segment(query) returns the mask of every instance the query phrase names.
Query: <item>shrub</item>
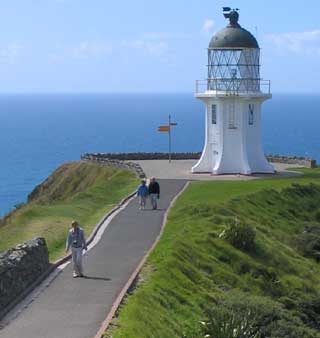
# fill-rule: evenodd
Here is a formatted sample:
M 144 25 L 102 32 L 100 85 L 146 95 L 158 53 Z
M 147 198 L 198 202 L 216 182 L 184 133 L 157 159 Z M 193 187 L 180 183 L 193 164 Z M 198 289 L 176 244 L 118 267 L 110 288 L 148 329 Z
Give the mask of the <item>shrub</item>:
M 251 297 L 245 293 L 235 291 L 228 293 L 206 312 L 206 319 L 200 323 L 199 328 L 200 332 L 194 331 L 196 332 L 192 335 L 186 337 L 191 338 L 262 338 L 260 327 L 262 323 L 268 323 L 273 321 L 277 313 L 277 306 L 270 301 L 267 300 L 260 297 Z
M 236 221 L 229 225 L 227 229 L 226 229 L 221 233 L 220 238 L 222 238 L 229 242 L 230 244 L 239 249 L 245 251 L 253 251 L 255 247 L 256 230 L 250 225 L 242 223 Z
M 258 329 L 255 324 L 256 320 L 256 314 L 252 312 L 248 309 L 245 311 L 240 312 L 235 308 L 224 308 L 220 306 L 217 306 L 211 310 L 206 321 L 201 322 L 203 337 L 218 338 L 260 338 L 260 334 Z
M 318 262 L 320 262 L 320 227 L 318 226 L 307 226 L 302 234 L 298 236 L 298 241 L 297 239 L 299 249 L 305 257 L 313 258 L 314 259 Z
M 311 297 L 308 299 L 300 302 L 297 306 L 297 310 L 299 311 L 301 320 L 307 325 L 311 328 L 315 329 L 319 331 L 320 331 L 320 300 L 318 295 L 316 296 Z
M 289 318 L 282 319 L 273 323 L 269 326 L 267 334 L 261 335 L 261 338 L 315 338 L 319 338 L 320 336 L 317 332 L 308 328 L 301 326 L 301 321 L 293 317 L 287 317 Z
M 200 323 L 194 332 L 184 336 L 186 338 L 279 338 L 320 338 L 318 331 L 307 328 L 299 318 L 294 316 L 288 311 L 284 310 L 281 306 L 274 302 L 263 297 L 253 296 L 238 291 L 234 291 L 224 295 L 223 299 L 219 300 L 210 310 L 206 311 L 206 319 Z

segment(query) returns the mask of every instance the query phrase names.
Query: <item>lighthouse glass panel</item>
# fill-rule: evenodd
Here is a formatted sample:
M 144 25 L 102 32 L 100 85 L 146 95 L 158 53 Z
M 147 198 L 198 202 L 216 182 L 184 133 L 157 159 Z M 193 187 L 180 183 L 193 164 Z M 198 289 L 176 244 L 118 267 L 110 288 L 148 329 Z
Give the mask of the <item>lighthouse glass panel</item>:
M 243 92 L 260 91 L 260 64 L 259 66 L 260 50 L 257 48 L 247 48 L 243 49 L 208 49 L 208 90 L 212 90 L 232 92 Z

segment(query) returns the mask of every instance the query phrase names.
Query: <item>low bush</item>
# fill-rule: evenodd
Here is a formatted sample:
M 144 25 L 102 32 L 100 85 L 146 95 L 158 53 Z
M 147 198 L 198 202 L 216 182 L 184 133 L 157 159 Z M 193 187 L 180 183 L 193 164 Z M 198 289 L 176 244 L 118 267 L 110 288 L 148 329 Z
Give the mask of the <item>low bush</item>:
M 304 327 L 299 317 L 295 317 L 288 311 L 284 309 L 278 304 L 266 298 L 251 295 L 237 291 L 233 291 L 224 295 L 211 309 L 205 312 L 205 319 L 198 324 L 192 332 L 184 336 L 187 338 L 280 338 L 319 338 L 320 336 L 315 330 Z
M 316 260 L 318 262 L 320 262 L 320 226 L 306 226 L 302 234 L 298 236 L 297 243 L 298 241 L 298 247 L 303 255 L 306 257 L 312 258 Z
M 255 243 L 256 233 L 255 229 L 250 225 L 248 224 L 241 223 L 236 220 L 236 221 L 230 224 L 227 229 L 226 229 L 221 233 L 220 238 L 222 238 L 229 242 L 232 245 L 238 249 L 248 252 L 253 251 L 255 247 Z
M 295 310 L 297 310 L 300 315 L 301 320 L 308 326 L 319 331 L 320 331 L 320 299 L 319 295 L 311 297 L 309 299 L 299 302 L 295 308 Z

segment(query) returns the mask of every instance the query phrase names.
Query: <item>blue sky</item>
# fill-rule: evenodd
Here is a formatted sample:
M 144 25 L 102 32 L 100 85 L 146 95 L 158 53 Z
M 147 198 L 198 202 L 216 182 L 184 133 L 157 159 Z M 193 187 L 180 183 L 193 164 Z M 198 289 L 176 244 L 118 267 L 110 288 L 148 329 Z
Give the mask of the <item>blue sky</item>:
M 263 78 L 272 80 L 272 92 L 287 92 L 320 93 L 320 23 L 319 19 L 320 7 L 320 0 L 299 1 L 279 0 L 258 1 L 254 0 L 223 1 L 215 0 L 175 0 L 171 1 L 133 0 L 2 0 L 0 14 L 0 93 L 81 92 L 193 92 L 196 79 L 206 78 L 206 49 L 212 35 L 227 24 L 222 15 L 221 6 L 240 7 L 240 24 L 253 33 L 257 32 L 259 44 L 262 49 L 262 72 Z

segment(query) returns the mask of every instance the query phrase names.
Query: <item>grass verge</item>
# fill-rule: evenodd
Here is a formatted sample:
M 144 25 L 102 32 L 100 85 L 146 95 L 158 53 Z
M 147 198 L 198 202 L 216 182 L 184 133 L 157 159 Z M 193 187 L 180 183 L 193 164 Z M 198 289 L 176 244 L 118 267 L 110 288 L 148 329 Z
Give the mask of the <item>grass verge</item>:
M 75 162 L 62 165 L 45 181 L 30 194 L 28 203 L 13 212 L 7 217 L 3 219 L 0 225 L 0 252 L 13 247 L 17 244 L 37 236 L 45 237 L 47 242 L 51 261 L 63 256 L 67 232 L 73 219 L 77 219 L 83 227 L 87 237 L 100 219 L 126 196 L 136 188 L 138 181 L 133 173 L 123 170 L 87 163 Z
M 189 337 L 196 338 L 205 336 L 187 333 L 197 331 L 198 322 L 208 317 L 208 312 L 219 304 L 226 304 L 224 310 L 232 303 L 233 309 L 242 309 L 254 303 L 255 308 L 264 309 L 264 322 L 258 327 L 266 333 L 254 337 L 288 337 L 311 338 L 319 337 L 320 327 L 320 304 L 319 300 L 320 282 L 319 254 L 320 242 L 320 168 L 312 170 L 303 169 L 304 176 L 287 179 L 270 179 L 241 182 L 196 182 L 180 197 L 170 214 L 163 236 L 140 275 L 140 280 L 135 291 L 125 299 L 113 324 L 104 337 L 117 338 L 176 338 Z M 221 235 L 232 226 L 237 223 L 248 225 L 255 231 L 254 246 L 250 251 L 238 248 Z M 214 338 L 224 337 L 240 337 L 240 335 L 218 335 Z M 308 235 L 311 228 L 314 232 L 309 239 Z M 229 322 L 235 318 L 229 316 Z

